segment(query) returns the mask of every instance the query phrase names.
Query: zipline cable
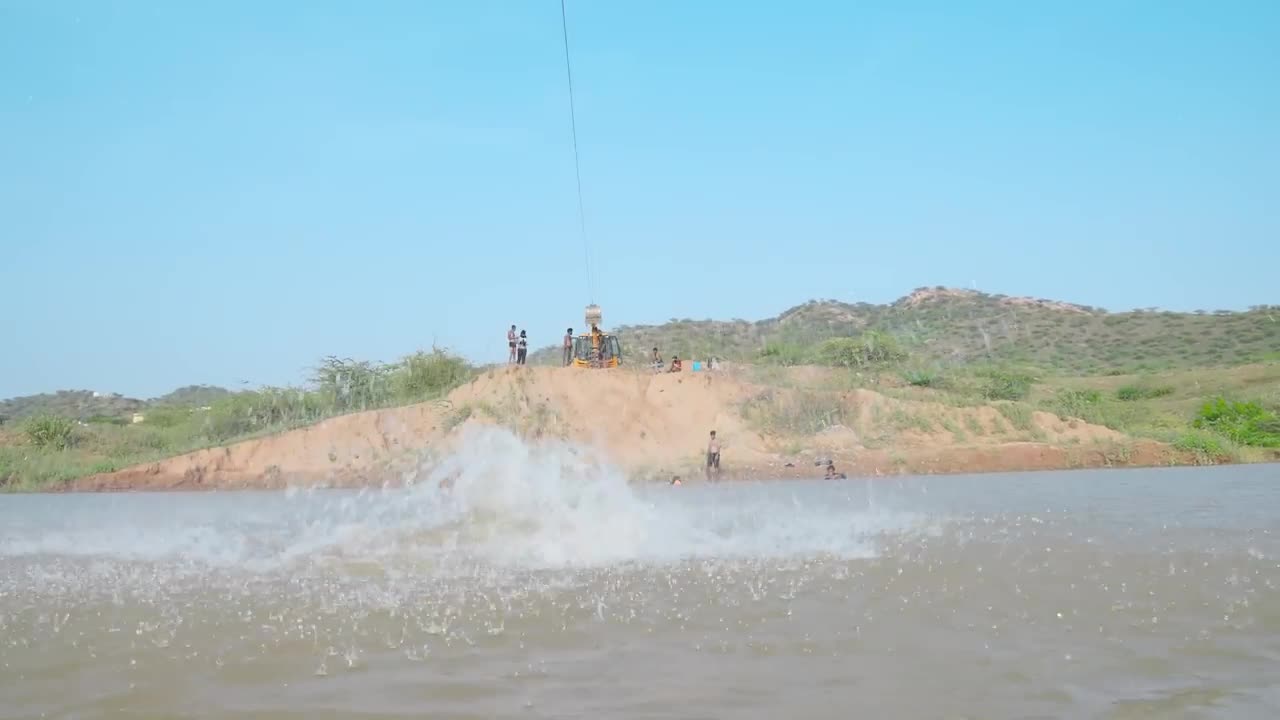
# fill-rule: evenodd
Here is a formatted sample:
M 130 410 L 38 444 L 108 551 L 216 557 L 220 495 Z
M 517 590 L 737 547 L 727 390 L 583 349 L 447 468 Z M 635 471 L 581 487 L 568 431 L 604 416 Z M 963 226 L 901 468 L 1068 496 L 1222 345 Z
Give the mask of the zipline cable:
M 567 14 L 565 4 L 565 0 L 561 0 L 562 18 L 562 25 L 571 115 L 571 123 L 578 207 L 580 224 L 580 231 L 584 247 L 584 251 L 589 297 L 591 304 L 595 304 L 591 264 L 590 249 L 586 231 L 578 146 L 576 131 L 576 117 L 567 30 Z

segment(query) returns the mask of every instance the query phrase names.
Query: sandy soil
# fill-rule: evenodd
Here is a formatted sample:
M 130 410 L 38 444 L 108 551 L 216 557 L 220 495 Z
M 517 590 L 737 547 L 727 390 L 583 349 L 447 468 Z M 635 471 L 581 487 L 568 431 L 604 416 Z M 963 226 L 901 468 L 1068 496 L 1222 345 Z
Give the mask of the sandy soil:
M 963 408 L 892 398 L 874 391 L 823 392 L 826 402 L 840 404 L 845 423 L 808 436 L 744 417 L 744 407 L 792 407 L 812 401 L 814 391 L 754 384 L 738 371 L 654 375 L 625 369 L 603 371 L 526 367 L 493 369 L 439 402 L 335 417 L 314 426 L 82 479 L 66 488 L 79 491 L 272 488 L 291 486 L 347 487 L 404 483 L 418 477 L 455 442 L 462 427 L 478 423 L 503 424 L 531 439 L 557 437 L 596 445 L 638 481 L 668 479 L 673 473 L 698 480 L 708 432 L 714 428 L 722 440 L 722 477 L 818 477 L 823 471 L 815 464 L 829 457 L 849 476 L 1030 470 L 1124 465 L 1163 465 L 1187 460 L 1160 443 L 1131 440 L 1109 429 L 1040 412 L 1019 418 L 1018 428 L 995 407 Z M 794 379 L 812 381 L 812 370 L 796 369 Z

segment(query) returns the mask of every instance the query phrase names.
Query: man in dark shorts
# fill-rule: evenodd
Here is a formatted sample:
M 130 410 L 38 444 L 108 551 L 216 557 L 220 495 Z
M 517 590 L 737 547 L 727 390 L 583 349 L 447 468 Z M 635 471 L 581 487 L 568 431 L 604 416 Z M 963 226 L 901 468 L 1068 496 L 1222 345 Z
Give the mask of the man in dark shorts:
M 706 465 L 706 479 L 710 481 L 713 468 L 718 482 L 720 471 L 720 444 L 716 436 L 716 431 L 712 430 L 707 448 Z
M 509 363 L 514 364 L 517 360 L 517 342 L 516 325 L 512 324 L 507 334 L 509 349 Z

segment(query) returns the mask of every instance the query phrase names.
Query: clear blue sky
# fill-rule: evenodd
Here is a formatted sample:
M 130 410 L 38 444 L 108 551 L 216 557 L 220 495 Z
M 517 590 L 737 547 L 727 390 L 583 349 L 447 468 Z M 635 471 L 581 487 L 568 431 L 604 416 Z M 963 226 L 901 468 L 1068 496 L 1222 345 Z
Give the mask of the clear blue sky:
M 672 317 L 763 318 L 812 297 L 889 302 L 918 286 L 942 284 L 1061 299 L 1106 307 L 1235 308 L 1280 300 L 1280 2 L 730 2 L 568 1 L 585 200 L 596 287 L 607 325 L 660 322 Z M 0 285 L 7 299 L 0 330 L 0 397 L 74 387 L 153 397 L 185 383 L 292 383 L 325 353 L 389 360 L 436 341 L 481 362 L 505 359 L 504 329 L 517 322 L 539 347 L 580 323 L 588 295 L 577 219 L 559 2 L 217 2 L 0 0 Z

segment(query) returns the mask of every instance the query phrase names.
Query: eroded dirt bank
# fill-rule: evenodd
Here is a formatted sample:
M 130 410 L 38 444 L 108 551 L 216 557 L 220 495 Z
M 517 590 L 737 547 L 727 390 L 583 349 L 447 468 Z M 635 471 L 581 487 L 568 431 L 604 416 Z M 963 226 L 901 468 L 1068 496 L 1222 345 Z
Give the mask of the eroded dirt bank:
M 82 479 L 63 488 L 74 491 L 241 489 L 299 486 L 351 487 L 406 483 L 422 479 L 436 458 L 446 455 L 462 429 L 473 424 L 501 424 L 530 439 L 561 438 L 597 446 L 637 481 L 667 479 L 673 474 L 698 479 L 708 431 L 716 429 L 723 442 L 724 478 L 821 477 L 820 460 L 830 458 L 849 476 L 981 472 L 1178 464 L 1192 461 L 1159 442 L 1132 440 L 1112 430 L 1040 412 L 1014 415 L 993 407 L 960 408 L 893 398 L 869 390 L 821 391 L 757 385 L 732 372 L 652 375 L 628 370 L 592 371 L 526 367 L 491 370 L 441 401 L 335 417 L 313 426 Z M 840 421 L 823 423 L 821 432 L 806 431 L 816 405 Z

